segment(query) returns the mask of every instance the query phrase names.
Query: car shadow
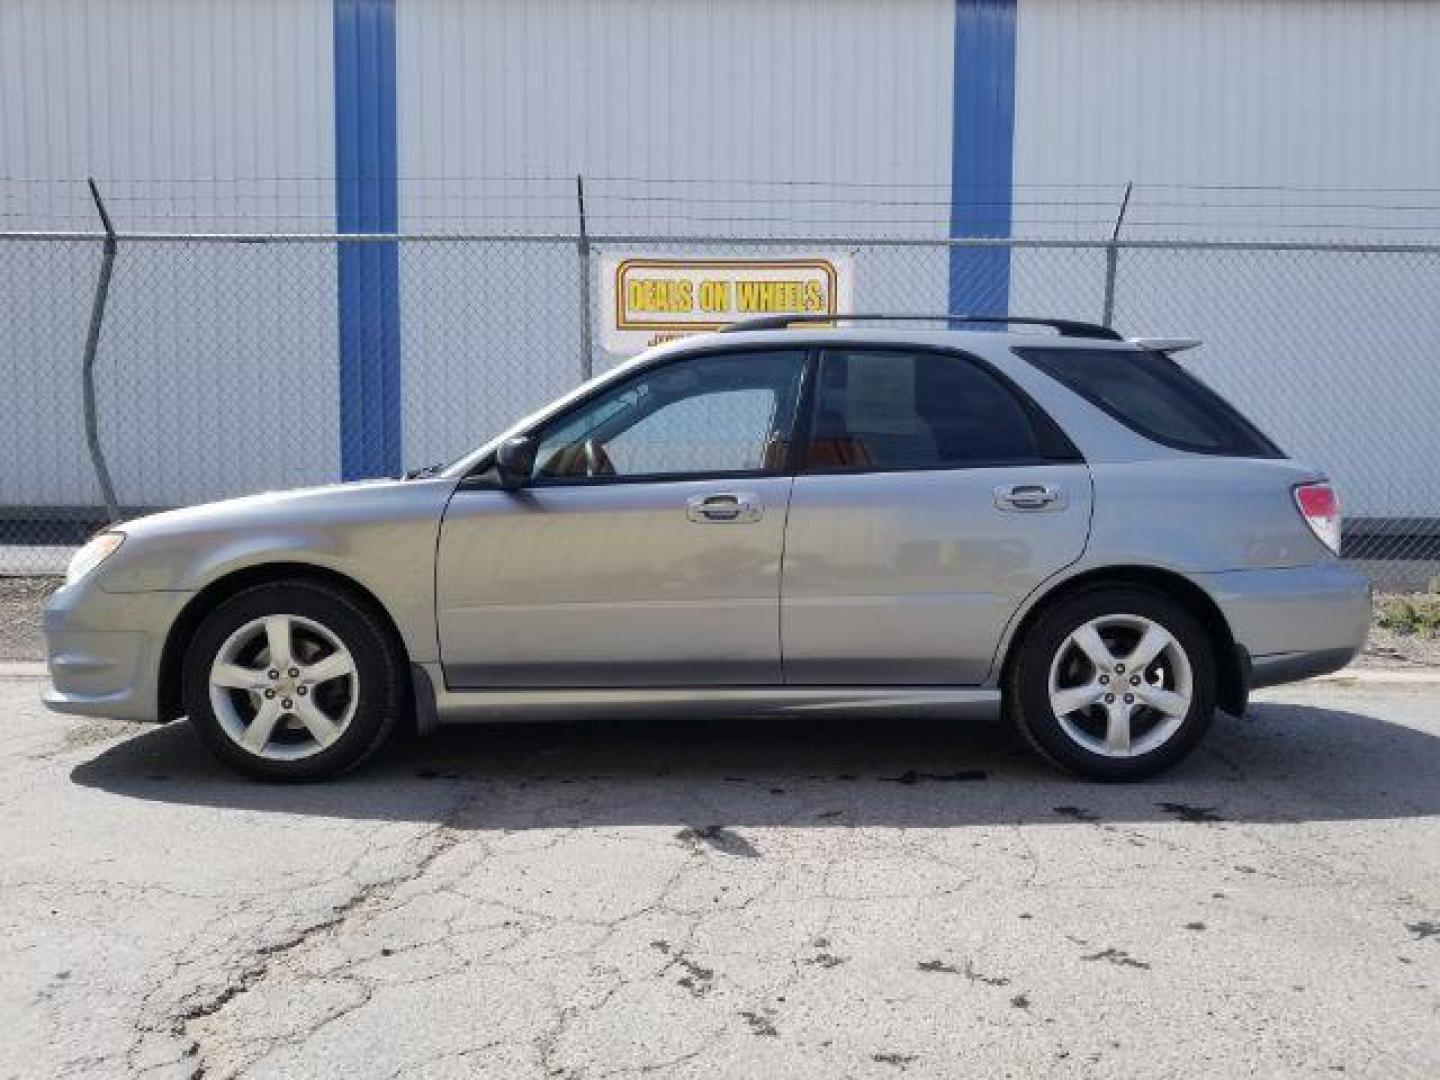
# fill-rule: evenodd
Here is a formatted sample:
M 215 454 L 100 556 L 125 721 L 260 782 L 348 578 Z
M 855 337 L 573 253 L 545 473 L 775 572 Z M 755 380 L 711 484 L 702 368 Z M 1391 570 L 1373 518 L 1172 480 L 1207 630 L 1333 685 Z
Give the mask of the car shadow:
M 276 785 L 239 780 L 214 762 L 185 722 L 151 729 L 108 748 L 70 773 L 74 783 L 128 798 L 249 811 L 379 820 L 443 820 L 456 827 L 495 830 L 636 825 L 953 827 L 1025 823 L 1184 821 L 1284 822 L 1405 818 L 1440 814 L 1440 737 L 1355 712 L 1286 704 L 1257 704 L 1242 719 L 1220 716 L 1200 752 L 1168 775 L 1140 785 L 1099 785 L 1060 775 L 1039 762 L 1007 725 L 926 720 L 640 721 L 482 726 L 444 729 L 428 739 L 402 743 L 354 775 L 322 784 Z

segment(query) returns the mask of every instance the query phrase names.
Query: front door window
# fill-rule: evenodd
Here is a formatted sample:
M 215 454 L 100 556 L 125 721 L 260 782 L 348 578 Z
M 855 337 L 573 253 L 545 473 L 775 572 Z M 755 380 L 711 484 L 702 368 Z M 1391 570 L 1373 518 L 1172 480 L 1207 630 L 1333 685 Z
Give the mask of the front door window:
M 805 360 L 803 351 L 774 351 L 698 357 L 645 372 L 608 390 L 557 421 L 541 435 L 534 478 L 537 483 L 775 473 L 784 469 Z

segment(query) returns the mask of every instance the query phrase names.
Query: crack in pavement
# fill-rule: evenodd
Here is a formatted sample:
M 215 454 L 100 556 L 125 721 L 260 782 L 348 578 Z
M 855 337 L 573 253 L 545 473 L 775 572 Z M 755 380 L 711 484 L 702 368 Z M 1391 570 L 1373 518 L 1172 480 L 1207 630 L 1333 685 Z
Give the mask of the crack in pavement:
M 462 839 L 456 825 L 483 794 L 478 790 L 458 800 L 437 824 L 403 845 L 424 850 L 407 869 L 371 882 L 360 883 L 346 875 L 355 886 L 348 897 L 332 905 L 329 914 L 300 926 L 282 937 L 249 950 L 223 974 L 220 986 L 209 991 L 191 991 L 181 1007 L 154 1021 L 137 1020 L 136 1037 L 126 1055 L 132 1072 L 140 1073 L 146 1071 L 137 1058 L 148 1036 L 163 1033 L 180 1042 L 180 1056 L 174 1061 L 191 1061 L 190 1080 L 208 1075 L 204 1041 L 190 1030 L 200 1021 L 218 1014 L 265 979 L 279 960 L 323 934 L 339 928 L 368 902 L 424 876 L 433 864 Z M 360 862 L 369 852 L 368 846 L 355 861 Z M 322 1024 L 337 1018 L 331 1015 Z

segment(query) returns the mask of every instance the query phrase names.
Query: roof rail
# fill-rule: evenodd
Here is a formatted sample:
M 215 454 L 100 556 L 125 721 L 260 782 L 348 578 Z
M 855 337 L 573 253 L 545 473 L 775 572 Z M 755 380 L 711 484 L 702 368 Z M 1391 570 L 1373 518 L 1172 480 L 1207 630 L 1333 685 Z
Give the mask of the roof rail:
M 1007 325 L 1032 325 L 1052 328 L 1062 337 L 1124 341 L 1123 336 L 1109 327 L 1077 320 L 966 314 L 891 314 L 887 313 L 817 314 L 784 314 L 760 316 L 735 322 L 721 328 L 719 333 L 732 333 L 787 328 L 795 324 L 864 321 L 913 321 Z

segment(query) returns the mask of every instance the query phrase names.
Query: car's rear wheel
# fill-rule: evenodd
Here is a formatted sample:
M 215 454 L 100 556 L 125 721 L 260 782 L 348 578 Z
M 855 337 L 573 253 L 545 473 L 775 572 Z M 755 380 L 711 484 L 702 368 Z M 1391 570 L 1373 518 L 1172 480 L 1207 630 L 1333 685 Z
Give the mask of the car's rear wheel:
M 187 712 L 201 738 L 224 763 L 248 776 L 269 780 L 305 780 L 334 776 L 357 766 L 386 740 L 404 709 L 404 661 L 386 628 L 370 608 L 344 591 L 321 582 L 291 581 L 257 585 L 226 599 L 201 622 L 186 654 L 182 688 Z
M 1184 605 L 1161 593 L 1139 588 L 1102 587 L 1072 596 L 1044 612 L 1026 633 L 1010 671 L 1006 688 L 1007 708 L 1023 734 L 1043 756 L 1080 775 L 1105 782 L 1146 779 L 1174 765 L 1194 749 L 1207 730 L 1214 712 L 1216 673 L 1213 649 L 1204 627 Z

